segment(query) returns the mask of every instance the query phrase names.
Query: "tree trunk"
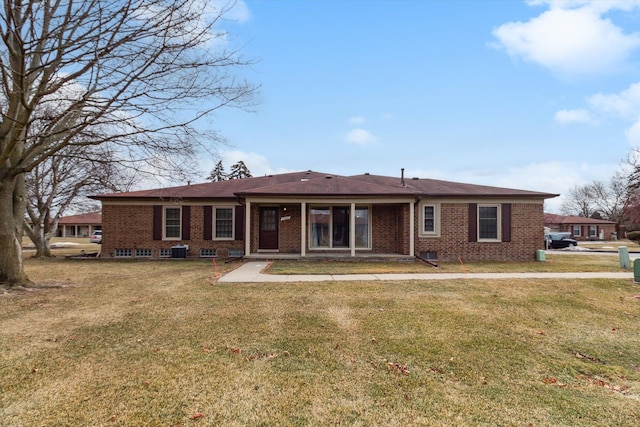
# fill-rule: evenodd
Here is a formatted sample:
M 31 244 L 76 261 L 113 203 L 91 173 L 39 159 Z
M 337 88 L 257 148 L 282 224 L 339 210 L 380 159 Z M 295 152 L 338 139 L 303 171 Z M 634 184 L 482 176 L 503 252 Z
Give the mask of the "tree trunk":
M 13 178 L 9 177 L 0 180 L 0 285 L 4 285 L 9 287 L 22 286 L 30 283 L 24 271 L 21 242 L 23 226 L 23 220 L 26 204 L 26 191 L 24 183 L 24 174 Z
M 49 243 L 51 242 L 46 237 L 44 231 L 39 227 L 36 233 L 33 237 L 32 240 L 35 246 L 36 250 L 35 258 L 51 257 L 53 256 L 51 252 Z
M 36 218 L 38 222 L 30 225 L 23 223 L 24 231 L 29 238 L 33 243 L 36 249 L 36 254 L 33 256 L 36 258 L 53 257 L 50 246 L 50 233 L 46 231 L 41 221 L 49 221 L 49 217 L 47 215 L 44 219 L 40 217 Z

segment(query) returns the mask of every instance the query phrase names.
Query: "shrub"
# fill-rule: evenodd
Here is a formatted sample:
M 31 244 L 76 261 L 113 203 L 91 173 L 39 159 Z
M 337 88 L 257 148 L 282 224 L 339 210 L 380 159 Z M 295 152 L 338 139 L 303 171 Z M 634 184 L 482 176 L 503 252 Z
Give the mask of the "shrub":
M 627 238 L 640 244 L 640 230 L 636 231 L 632 231 L 627 233 Z

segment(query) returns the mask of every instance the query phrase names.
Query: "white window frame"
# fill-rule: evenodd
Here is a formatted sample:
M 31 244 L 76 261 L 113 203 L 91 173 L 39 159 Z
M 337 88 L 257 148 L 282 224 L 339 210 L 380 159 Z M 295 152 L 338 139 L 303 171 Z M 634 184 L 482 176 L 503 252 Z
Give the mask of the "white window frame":
M 367 209 L 368 213 L 367 214 L 367 235 L 366 239 L 367 243 L 367 246 L 358 246 L 356 245 L 355 250 L 371 250 L 372 246 L 372 205 L 367 205 L 355 204 L 355 210 L 362 209 Z M 357 228 L 356 224 L 353 225 Z M 358 229 L 356 228 L 356 233 Z M 356 239 L 357 242 L 357 236 Z
M 177 241 L 182 240 L 182 206 L 163 206 L 162 234 L 164 240 L 173 241 Z M 167 209 L 177 209 L 179 212 L 179 232 L 177 237 L 167 237 L 166 233 L 167 229 L 167 223 L 166 225 L 167 215 Z
M 589 237 L 598 237 L 598 234 L 597 225 L 590 225 L 589 228 Z
M 228 241 L 235 240 L 235 206 L 219 206 L 213 207 L 212 218 L 212 240 L 221 241 Z M 231 210 L 231 236 L 218 237 L 216 234 L 217 232 L 216 221 L 217 223 L 217 211 L 220 209 Z
M 501 204 L 478 204 L 477 207 L 477 226 L 476 224 L 477 238 L 478 242 L 502 242 L 501 230 L 502 232 Z M 480 208 L 496 208 L 496 238 L 480 238 Z
M 420 202 L 419 211 L 419 222 L 420 226 L 419 233 L 420 237 L 440 237 L 441 233 L 440 227 L 441 223 L 441 214 L 440 203 L 431 202 L 427 201 Z M 425 207 L 433 207 L 434 215 L 434 231 L 427 231 L 424 226 L 425 222 Z
M 350 249 L 350 245 L 343 247 L 334 247 L 333 230 L 334 208 L 349 208 L 349 216 L 351 216 L 351 205 L 339 203 L 329 203 L 327 204 L 313 204 L 308 206 L 307 211 L 308 223 L 307 228 L 309 247 L 309 251 L 320 250 L 341 250 Z M 314 209 L 319 209 L 321 208 L 325 208 L 329 210 L 328 227 L 328 234 L 329 236 L 328 245 L 324 246 L 313 246 L 313 223 L 311 219 L 311 211 Z M 371 250 L 372 246 L 372 206 L 368 204 L 355 204 L 355 209 L 368 209 L 367 236 L 367 246 L 356 246 L 354 249 L 358 251 L 367 250 Z M 348 226 L 351 227 L 350 221 Z
M 574 236 L 581 237 L 582 233 L 581 232 L 582 227 L 579 225 L 573 225 L 572 228 L 572 235 Z

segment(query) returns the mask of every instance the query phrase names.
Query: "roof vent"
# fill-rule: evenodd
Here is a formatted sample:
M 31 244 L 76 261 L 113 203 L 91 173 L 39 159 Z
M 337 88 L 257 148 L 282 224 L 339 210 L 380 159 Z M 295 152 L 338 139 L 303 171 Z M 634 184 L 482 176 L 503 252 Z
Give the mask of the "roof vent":
M 306 178 L 302 178 L 301 181 L 302 182 L 306 182 L 310 180 Z
M 412 180 L 419 180 L 419 177 L 413 177 Z
M 369 176 L 371 174 L 369 172 L 365 172 L 364 174 L 365 176 Z
M 330 179 L 333 177 L 329 175 L 326 175 L 325 177 L 326 179 Z

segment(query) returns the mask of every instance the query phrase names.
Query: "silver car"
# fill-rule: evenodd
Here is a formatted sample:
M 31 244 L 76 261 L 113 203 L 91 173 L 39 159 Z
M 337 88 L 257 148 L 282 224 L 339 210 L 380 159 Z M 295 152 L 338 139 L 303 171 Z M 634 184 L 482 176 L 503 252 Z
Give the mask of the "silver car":
M 93 243 L 98 243 L 100 244 L 102 240 L 102 230 L 95 230 L 92 234 L 90 238 L 90 242 Z

